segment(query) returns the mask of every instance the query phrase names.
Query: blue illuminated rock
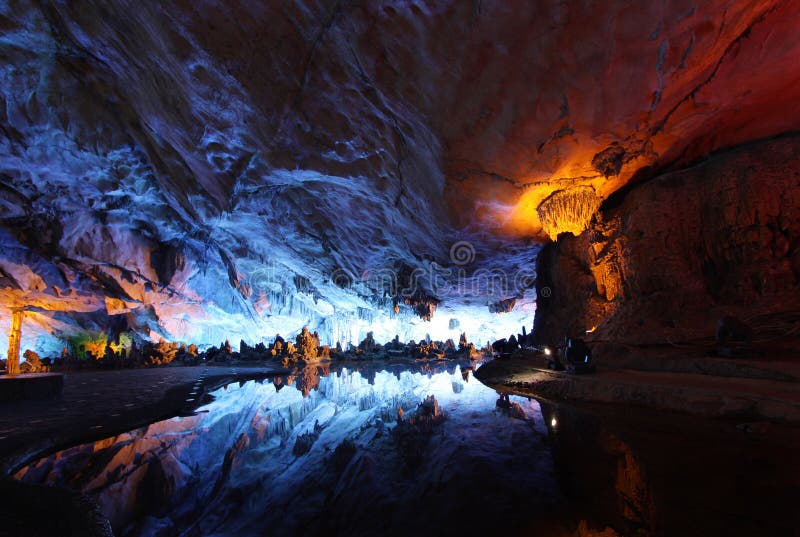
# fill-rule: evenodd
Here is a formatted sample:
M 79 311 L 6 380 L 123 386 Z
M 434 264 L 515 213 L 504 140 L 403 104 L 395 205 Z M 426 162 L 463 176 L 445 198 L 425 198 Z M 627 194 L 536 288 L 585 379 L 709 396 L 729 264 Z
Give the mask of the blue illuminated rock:
M 719 148 L 795 130 L 800 118 L 795 7 L 792 2 L 709 1 L 688 10 L 681 4 L 610 2 L 599 15 L 557 1 L 522 5 L 460 2 L 339 5 L 331 14 L 322 3 L 139 3 L 134 10 L 127 2 L 45 3 L 24 0 L 3 6 L 0 79 L 0 314 L 6 319 L 10 308 L 34 306 L 38 313 L 24 325 L 22 347 L 57 356 L 67 334 L 110 329 L 112 318 L 124 318 L 129 330 L 150 341 L 196 342 L 204 349 L 229 337 L 252 345 L 278 331 L 293 339 L 305 325 L 325 344 L 357 344 L 371 331 L 376 341 L 456 338 L 463 329 L 479 342 L 531 324 L 534 311 L 533 264 L 543 232 L 536 208 L 555 191 L 580 187 L 605 199 L 643 171 L 685 165 Z M 488 307 L 513 298 L 513 309 Z M 0 322 L 0 341 L 9 328 Z

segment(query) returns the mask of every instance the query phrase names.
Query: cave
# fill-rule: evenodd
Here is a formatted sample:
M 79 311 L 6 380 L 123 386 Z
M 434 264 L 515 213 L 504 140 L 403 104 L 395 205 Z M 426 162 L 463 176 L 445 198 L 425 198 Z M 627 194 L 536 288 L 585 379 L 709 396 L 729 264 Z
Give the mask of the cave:
M 14 0 L 0 3 L 0 465 L 0 535 L 471 535 L 493 533 L 554 536 L 789 535 L 800 531 L 794 500 L 800 488 L 800 57 L 800 0 L 529 2 L 466 0 L 174 1 Z

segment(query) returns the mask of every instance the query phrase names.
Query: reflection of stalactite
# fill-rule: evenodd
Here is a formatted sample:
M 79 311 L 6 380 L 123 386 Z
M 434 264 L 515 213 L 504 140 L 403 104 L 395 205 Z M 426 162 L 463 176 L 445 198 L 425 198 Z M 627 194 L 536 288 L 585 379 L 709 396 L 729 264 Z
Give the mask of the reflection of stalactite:
M 552 240 L 556 240 L 560 233 L 571 233 L 576 236 L 580 235 L 589 225 L 592 218 L 599 208 L 601 201 L 591 186 L 578 186 L 572 188 L 556 191 L 547 198 L 538 206 L 537 211 L 542 227 Z

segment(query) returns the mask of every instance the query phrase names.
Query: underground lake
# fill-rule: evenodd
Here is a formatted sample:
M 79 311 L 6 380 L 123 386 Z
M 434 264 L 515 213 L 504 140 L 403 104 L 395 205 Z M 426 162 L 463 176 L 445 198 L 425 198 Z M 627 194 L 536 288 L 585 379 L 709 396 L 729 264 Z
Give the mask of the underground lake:
M 791 446 L 797 435 L 776 425 L 767 437 L 763 431 L 746 429 L 740 424 L 639 409 L 619 409 L 547 401 L 500 393 L 480 383 L 469 362 L 457 364 L 360 363 L 310 366 L 256 380 L 242 380 L 214 389 L 197 411 L 53 453 L 19 469 L 13 477 L 24 484 L 65 487 L 89 495 L 108 519 L 116 535 L 480 535 L 488 532 L 512 535 L 600 535 L 608 527 L 628 535 L 725 535 L 790 534 L 798 519 L 791 500 L 797 497 L 798 465 Z
M 0 0 L 0 537 L 408 536 L 683 537 L 800 535 L 800 173 L 800 0 L 613 0 L 572 2 L 552 0 Z

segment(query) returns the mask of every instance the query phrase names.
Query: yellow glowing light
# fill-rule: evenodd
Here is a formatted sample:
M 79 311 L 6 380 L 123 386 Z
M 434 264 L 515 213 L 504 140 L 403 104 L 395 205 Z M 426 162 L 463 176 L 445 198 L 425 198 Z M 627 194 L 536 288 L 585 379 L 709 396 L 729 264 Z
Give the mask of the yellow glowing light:
M 106 340 L 93 340 L 85 342 L 85 348 L 86 352 L 92 355 L 95 359 L 99 359 L 103 357 L 105 353 L 106 347 Z
M 553 192 L 553 186 L 543 179 L 537 184 L 532 184 L 515 200 L 509 200 L 509 204 L 501 207 L 494 207 L 487 215 L 493 223 L 499 224 L 503 232 L 513 236 L 538 236 L 542 239 L 546 239 L 546 235 L 542 235 L 542 228 L 537 211 L 538 206 Z
M 590 329 L 586 330 L 586 332 L 587 334 L 595 332 L 597 328 L 596 324 L 595 326 L 594 326 Z
M 127 334 L 121 334 L 119 338 L 119 343 L 109 342 L 108 345 L 114 353 L 118 353 L 123 350 L 127 351 L 131 346 L 133 339 Z
M 556 427 L 558 423 L 556 417 L 552 417 L 551 422 L 551 427 L 555 428 Z
M 549 356 L 550 354 L 551 356 L 552 352 L 550 348 L 546 347 L 544 349 L 544 354 Z
M 556 240 L 560 233 L 570 233 L 577 236 L 589 227 L 591 221 L 600 206 L 601 201 L 592 186 L 579 185 L 554 192 L 540 203 L 536 210 L 542 227 L 552 240 Z
M 68 338 L 71 347 L 76 356 L 83 357 L 89 355 L 94 359 L 99 359 L 104 356 L 108 340 L 106 333 L 85 332 L 74 335 Z

